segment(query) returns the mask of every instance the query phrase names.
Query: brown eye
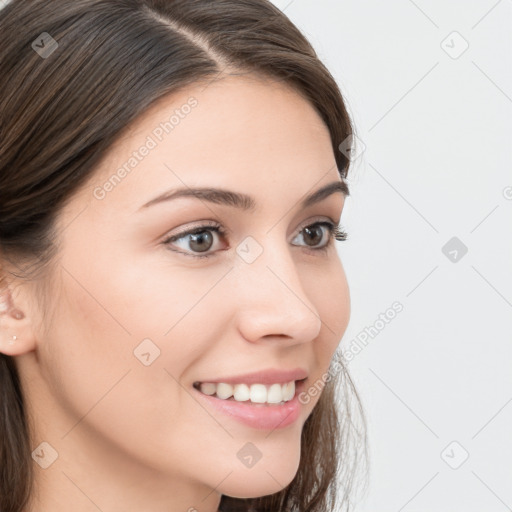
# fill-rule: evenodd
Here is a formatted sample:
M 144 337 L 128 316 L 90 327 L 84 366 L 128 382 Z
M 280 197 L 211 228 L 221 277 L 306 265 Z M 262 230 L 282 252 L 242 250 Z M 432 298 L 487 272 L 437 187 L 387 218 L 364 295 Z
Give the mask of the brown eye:
M 163 242 L 169 249 L 183 254 L 189 256 L 204 258 L 214 255 L 216 251 L 210 249 L 215 246 L 215 238 L 225 237 L 226 233 L 220 225 L 203 225 L 191 230 L 174 235 L 167 238 Z M 182 250 L 177 250 L 172 247 L 177 247 Z
M 320 222 L 308 226 L 302 229 L 297 236 L 302 236 L 303 239 L 306 247 L 310 247 L 316 249 L 323 249 L 328 246 L 336 227 L 332 222 Z M 322 240 L 324 242 L 321 246 Z M 305 245 L 303 244 L 297 244 L 300 245 Z M 316 246 L 320 245 L 320 247 Z
M 176 234 L 169 237 L 162 242 L 166 246 L 171 250 L 187 256 L 199 258 L 208 258 L 217 254 L 221 249 L 215 251 L 215 238 L 220 239 L 225 239 L 228 233 L 221 225 L 203 225 L 193 229 Z M 325 221 L 312 224 L 302 229 L 297 236 L 301 236 L 306 244 L 297 244 L 319 252 L 327 250 L 334 238 L 341 241 L 346 239 L 347 234 L 339 229 L 337 225 L 332 222 Z M 178 247 L 182 250 L 178 250 L 172 247 Z
M 323 236 L 323 231 L 319 225 L 313 225 L 315 226 L 305 228 L 304 231 L 305 234 L 304 239 L 308 245 L 314 246 L 319 244 L 322 240 Z
M 208 231 L 200 231 L 202 232 L 195 233 L 188 235 L 191 237 L 189 241 L 189 245 L 190 249 L 196 252 L 202 252 L 206 251 L 211 248 L 213 242 L 213 238 L 212 234 Z

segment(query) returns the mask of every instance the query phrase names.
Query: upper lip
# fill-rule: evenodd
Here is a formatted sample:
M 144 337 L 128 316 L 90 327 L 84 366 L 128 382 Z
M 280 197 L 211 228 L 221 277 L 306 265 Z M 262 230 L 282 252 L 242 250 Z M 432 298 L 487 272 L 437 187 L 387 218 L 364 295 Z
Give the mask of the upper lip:
M 237 384 L 241 383 L 250 384 L 254 384 L 259 383 L 263 384 L 284 383 L 304 379 L 308 377 L 308 373 L 305 369 L 299 368 L 287 370 L 281 369 L 266 369 L 242 375 L 209 379 L 197 381 L 203 383 L 220 383 Z

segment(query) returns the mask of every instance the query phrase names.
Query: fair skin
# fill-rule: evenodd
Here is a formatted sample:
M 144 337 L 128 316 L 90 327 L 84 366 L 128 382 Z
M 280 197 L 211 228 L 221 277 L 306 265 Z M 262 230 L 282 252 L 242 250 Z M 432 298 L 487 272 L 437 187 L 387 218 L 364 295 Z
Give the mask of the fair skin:
M 12 303 L 26 315 L 22 320 L 6 316 L 1 327 L 19 338 L 12 346 L 2 337 L 1 352 L 15 357 L 36 431 L 31 449 L 46 441 L 58 452 L 58 458 L 46 470 L 34 463 L 38 497 L 29 511 L 122 512 L 217 512 L 222 494 L 240 497 L 254 497 L 277 493 L 292 481 L 299 466 L 301 430 L 320 396 L 301 406 L 300 419 L 287 427 L 272 432 L 254 429 L 200 405 L 191 392 L 193 382 L 269 368 L 306 368 L 308 373 L 307 387 L 322 379 L 351 316 L 348 283 L 333 239 L 326 252 L 309 249 L 303 228 L 320 221 L 340 222 L 345 196 L 338 191 L 305 209 L 298 206 L 305 196 L 339 178 L 328 130 L 310 103 L 282 83 L 230 75 L 207 86 L 192 86 L 155 104 L 111 150 L 89 183 L 73 196 L 58 218 L 59 250 L 48 303 L 52 312 L 43 317 L 32 284 L 11 282 Z M 101 185 L 145 142 L 148 135 L 193 95 L 199 103 L 102 201 L 93 196 L 93 188 Z M 253 196 L 257 208 L 252 212 L 188 197 L 163 202 L 141 209 L 142 205 L 166 191 L 186 187 L 219 187 Z M 163 244 L 164 237 L 205 223 L 213 220 L 229 232 L 225 237 L 214 232 L 210 258 L 194 258 L 190 235 L 170 247 Z M 237 245 L 250 235 L 263 247 L 262 255 L 249 264 L 236 253 Z M 160 356 L 145 367 L 132 351 L 147 337 L 160 349 Z M 236 453 L 249 441 L 264 454 L 252 468 L 242 465 Z M 324 239 L 318 246 L 326 244 L 329 232 L 324 228 Z

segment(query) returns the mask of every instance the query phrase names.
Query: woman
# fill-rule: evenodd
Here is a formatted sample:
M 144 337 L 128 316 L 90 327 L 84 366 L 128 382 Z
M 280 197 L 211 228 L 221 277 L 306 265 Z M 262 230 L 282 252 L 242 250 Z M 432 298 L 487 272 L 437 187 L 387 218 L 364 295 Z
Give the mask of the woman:
M 364 420 L 353 385 L 335 351 L 349 322 L 350 304 L 347 281 L 333 241 L 346 239 L 339 223 L 348 189 L 345 182 L 350 160 L 338 147 L 352 135 L 350 120 L 336 84 L 298 29 L 267 0 L 14 0 L 0 12 L 3 52 L 0 58 L 0 249 L 1 253 L 0 360 L 0 510 L 12 512 L 113 510 L 190 511 L 323 511 L 335 509 L 337 485 L 342 485 L 340 504 L 347 507 L 359 455 L 352 450 L 365 435 L 355 428 L 355 412 Z M 338 383 L 344 394 L 335 396 Z

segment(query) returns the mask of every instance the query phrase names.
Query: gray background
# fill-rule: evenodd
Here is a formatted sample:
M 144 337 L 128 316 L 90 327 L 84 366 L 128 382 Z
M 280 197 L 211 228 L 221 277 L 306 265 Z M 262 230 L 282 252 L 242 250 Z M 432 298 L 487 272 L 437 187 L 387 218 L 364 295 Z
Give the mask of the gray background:
M 370 466 L 369 489 L 355 508 L 356 512 L 483 512 L 512 511 L 512 371 L 512 148 L 512 1 L 385 1 L 286 0 L 274 1 L 307 36 L 336 79 L 347 100 L 363 153 L 354 155 L 349 197 L 341 220 L 350 237 L 337 245 L 351 288 L 352 316 L 341 346 L 345 352 L 365 331 L 368 337 L 348 366 L 360 391 L 369 422 Z M 382 327 L 367 331 L 397 300 L 404 309 Z M 442 247 L 455 236 L 459 240 L 443 252 Z M 461 241 L 467 248 L 466 255 L 461 251 Z

